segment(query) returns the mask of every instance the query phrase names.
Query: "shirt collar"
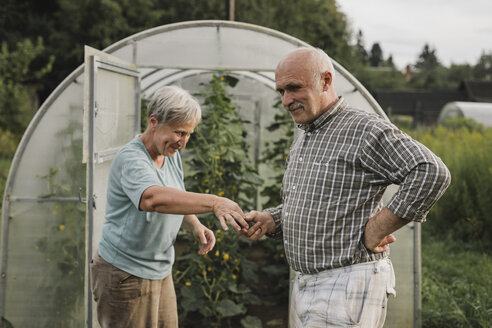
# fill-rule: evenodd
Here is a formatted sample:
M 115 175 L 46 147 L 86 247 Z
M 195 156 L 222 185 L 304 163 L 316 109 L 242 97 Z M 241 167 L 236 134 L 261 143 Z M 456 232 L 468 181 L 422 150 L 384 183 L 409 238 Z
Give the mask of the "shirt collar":
M 311 131 L 318 129 L 331 119 L 335 114 L 339 112 L 339 110 L 345 107 L 345 101 L 344 99 L 341 95 L 338 100 L 334 105 L 321 115 L 312 122 L 308 124 L 299 124 L 297 125 L 298 127 L 306 132 Z

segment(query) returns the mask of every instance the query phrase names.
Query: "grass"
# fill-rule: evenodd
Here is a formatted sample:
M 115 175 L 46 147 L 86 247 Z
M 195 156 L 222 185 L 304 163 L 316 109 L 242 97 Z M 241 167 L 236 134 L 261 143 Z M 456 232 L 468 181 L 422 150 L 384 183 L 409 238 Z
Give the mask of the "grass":
M 433 236 L 424 233 L 422 248 L 422 319 L 423 327 L 437 327 L 442 328 L 451 327 L 455 328 L 464 327 L 490 327 L 492 323 L 492 300 L 490 296 L 492 292 L 492 269 L 490 261 L 490 255 L 482 252 L 479 242 L 472 244 L 454 240 L 450 237 L 446 238 Z

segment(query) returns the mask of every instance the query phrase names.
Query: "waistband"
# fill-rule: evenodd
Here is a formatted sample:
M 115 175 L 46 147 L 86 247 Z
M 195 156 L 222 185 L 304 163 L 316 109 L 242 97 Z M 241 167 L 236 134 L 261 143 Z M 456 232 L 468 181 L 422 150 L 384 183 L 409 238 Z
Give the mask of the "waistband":
M 367 262 L 359 263 L 342 267 L 331 269 L 326 270 L 319 272 L 310 274 L 298 272 L 299 271 L 294 271 L 297 277 L 307 277 L 311 276 L 313 277 L 317 276 L 319 277 L 335 275 L 342 273 L 352 272 L 356 271 L 367 270 L 371 268 L 378 272 L 381 265 L 384 265 L 388 264 L 392 266 L 391 261 L 389 257 L 385 257 L 378 260 Z

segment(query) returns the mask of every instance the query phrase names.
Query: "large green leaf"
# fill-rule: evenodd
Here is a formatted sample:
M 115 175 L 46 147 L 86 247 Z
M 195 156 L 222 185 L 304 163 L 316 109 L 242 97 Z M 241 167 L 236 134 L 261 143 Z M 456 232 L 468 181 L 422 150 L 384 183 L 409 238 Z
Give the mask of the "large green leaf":
M 243 285 L 238 285 L 234 283 L 232 283 L 228 286 L 228 290 L 236 294 L 242 294 L 247 293 L 251 291 L 247 286 Z
M 205 301 L 206 303 L 204 296 L 202 288 L 198 285 L 192 284 L 193 285 L 181 288 L 181 294 L 182 298 L 181 302 L 184 308 L 188 311 L 195 311 L 199 310 L 203 307 L 206 306 Z
M 260 319 L 258 317 L 254 316 L 246 316 L 240 320 L 240 322 L 243 328 L 262 328 L 262 323 Z
M 237 304 L 232 301 L 228 299 L 225 299 L 220 301 L 217 307 L 217 311 L 224 317 L 230 317 L 246 313 L 246 309 L 247 310 L 245 306 L 241 304 Z

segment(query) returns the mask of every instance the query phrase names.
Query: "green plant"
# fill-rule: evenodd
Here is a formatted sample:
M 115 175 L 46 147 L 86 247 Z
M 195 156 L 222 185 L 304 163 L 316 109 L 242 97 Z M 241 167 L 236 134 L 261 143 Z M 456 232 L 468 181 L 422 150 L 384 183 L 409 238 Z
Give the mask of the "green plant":
M 470 132 L 476 131 L 477 132 L 483 133 L 484 131 L 484 125 L 470 118 L 449 118 L 444 123 L 443 121 L 442 126 L 455 131 L 460 129 L 465 128 Z
M 0 212 L 1 214 L 3 204 L 3 200 L 5 187 L 8 175 L 9 169 L 11 164 L 11 160 L 9 159 L 4 159 L 0 157 Z
M 42 324 L 46 327 L 84 327 L 84 295 L 85 255 L 85 204 L 72 201 L 49 201 L 54 198 L 69 198 L 74 199 L 85 185 L 85 166 L 81 163 L 82 145 L 82 140 L 80 136 L 81 126 L 75 119 L 69 123 L 67 128 L 62 130 L 57 134 L 60 139 L 66 142 L 62 150 L 63 158 L 59 167 L 50 168 L 46 175 L 39 177 L 46 182 L 48 193 L 39 196 L 48 200 L 45 205 L 53 218 L 50 234 L 36 241 L 35 247 L 44 255 L 46 262 L 52 263 L 51 270 L 47 274 L 40 288 L 45 295 L 51 295 L 45 302 L 52 302 L 51 306 L 57 312 L 47 316 L 48 320 Z
M 462 119 L 455 119 L 447 122 L 446 127 L 441 126 L 428 130 L 419 130 L 409 131 L 412 135 L 440 156 L 451 172 L 452 183 L 441 199 L 436 204 L 428 215 L 428 221 L 423 225 L 422 268 L 422 317 L 423 327 L 489 327 L 492 320 L 492 302 L 490 296 L 492 289 L 492 270 L 489 261 L 492 232 L 492 151 L 492 129 L 487 129 L 473 121 Z
M 487 255 L 476 250 L 468 250 L 465 244 L 452 238 L 436 240 L 434 233 L 426 232 L 423 239 L 423 266 L 422 275 L 423 279 L 422 290 L 422 321 L 423 327 L 447 327 L 451 328 L 458 327 L 489 327 L 492 320 L 492 300 L 490 296 L 492 289 L 492 269 L 489 264 L 489 260 Z
M 450 235 L 457 239 L 469 243 L 471 247 L 476 247 L 479 239 L 484 245 L 485 249 L 490 249 L 492 242 L 492 129 L 470 129 L 469 124 L 450 129 L 440 126 L 431 130 L 418 130 L 410 132 L 414 137 L 428 147 L 442 159 L 451 172 L 452 181 L 450 186 L 428 215 L 428 221 L 425 225 L 427 229 L 431 230 L 439 236 Z
M 278 205 L 282 202 L 281 195 L 281 187 L 285 169 L 285 165 L 294 136 L 295 124 L 291 116 L 283 107 L 280 99 L 277 99 L 274 108 L 277 112 L 274 116 L 274 120 L 266 129 L 275 135 L 274 140 L 265 142 L 265 149 L 260 160 L 262 164 L 267 166 L 271 177 L 261 191 L 261 195 L 266 198 L 263 204 L 263 208 L 274 207 Z M 263 238 L 256 243 L 255 247 L 260 250 L 258 253 L 264 254 L 256 259 L 262 274 L 262 281 L 265 282 L 263 286 L 258 286 L 258 293 L 261 298 L 269 301 L 269 307 L 273 309 L 281 309 L 281 313 L 287 314 L 289 285 L 289 267 L 286 260 L 283 244 L 279 241 L 268 238 Z M 287 317 L 280 317 L 278 326 L 285 326 Z
M 47 63 L 37 71 L 32 69 L 33 64 L 42 54 L 45 49 L 42 38 L 38 38 L 35 45 L 28 39 L 17 42 L 15 50 L 9 49 L 6 42 L 2 42 L 0 49 L 0 129 L 8 130 L 18 137 L 22 135 L 30 120 L 35 111 L 33 104 L 34 88 L 28 85 L 34 80 L 39 80 L 51 70 L 54 57 L 50 57 Z
M 186 255 L 177 257 L 174 269 L 174 274 L 178 300 L 180 323 L 182 327 L 237 327 L 236 321 L 240 321 L 247 328 L 258 320 L 247 315 L 249 305 L 261 302 L 247 285 L 257 280 L 257 265 L 244 256 L 244 249 L 250 244 L 233 231 L 222 231 L 218 221 L 213 214 L 200 216 L 202 222 L 215 231 L 217 241 L 215 249 L 207 256 L 198 256 L 194 247 L 186 247 Z M 251 208 L 254 204 L 257 186 L 262 182 L 248 157 L 248 147 L 245 141 L 244 121 L 240 118 L 225 88 L 234 86 L 237 82 L 235 78 L 228 76 L 214 76 L 204 91 L 204 111 L 203 120 L 197 128 L 189 143 L 187 152 L 184 156 L 189 173 L 186 180 L 187 190 L 195 192 L 214 194 L 227 197 L 235 201 L 243 208 Z M 194 241 L 190 234 L 182 233 L 180 239 L 192 245 Z
M 294 137 L 294 122 L 291 116 L 283 107 L 279 98 L 274 106 L 275 109 L 281 111 L 274 115 L 274 122 L 270 124 L 267 128 L 270 132 L 274 132 L 279 135 L 275 141 L 265 141 L 265 150 L 260 161 L 271 169 L 274 173 L 270 184 L 262 188 L 261 195 L 267 197 L 267 201 L 262 205 L 266 208 L 276 206 L 281 203 L 281 196 L 280 191 L 285 168 L 285 164 L 289 153 L 290 146 Z

